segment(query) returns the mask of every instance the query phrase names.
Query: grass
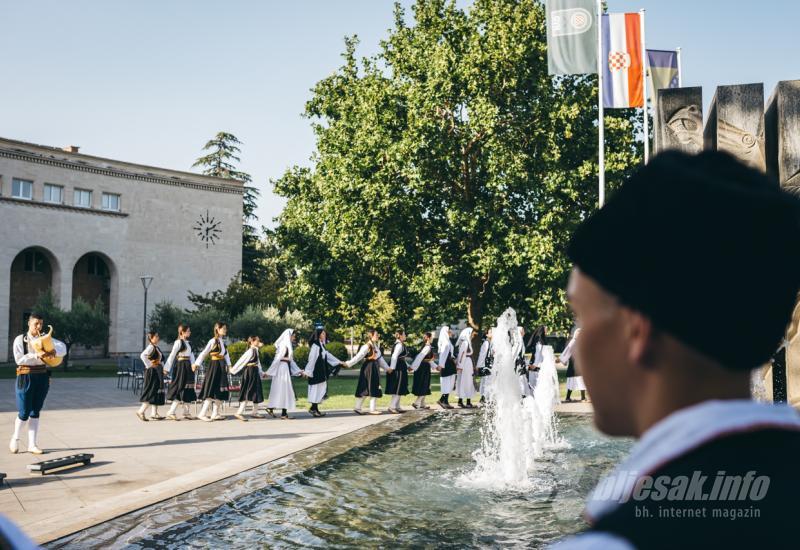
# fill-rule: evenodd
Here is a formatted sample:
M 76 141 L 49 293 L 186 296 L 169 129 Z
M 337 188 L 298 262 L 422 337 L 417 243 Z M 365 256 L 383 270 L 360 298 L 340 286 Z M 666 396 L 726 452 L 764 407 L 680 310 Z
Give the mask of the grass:
M 352 409 L 355 402 L 355 389 L 359 378 L 352 376 L 344 377 L 340 376 L 329 379 L 328 384 L 328 399 L 321 404 L 321 409 Z M 303 378 L 293 378 L 293 384 L 298 408 L 307 408 L 311 405 L 307 400 L 307 380 Z M 426 398 L 426 404 L 434 404 L 440 397 L 439 375 L 433 372 L 431 380 L 431 388 L 432 394 Z M 416 400 L 415 396 L 409 393 L 408 395 L 401 397 L 401 405 L 405 408 L 411 408 L 411 404 Z M 560 392 L 563 398 L 565 394 L 565 372 L 562 368 L 559 372 Z M 378 407 L 388 407 L 390 398 L 385 395 L 377 400 Z M 265 402 L 268 398 L 271 381 L 266 379 L 263 383 Z M 451 393 L 450 404 L 455 404 L 457 398 Z M 477 403 L 480 397 L 477 393 L 472 403 Z M 381 388 L 385 388 L 385 378 L 382 378 Z M 365 400 L 364 408 L 368 407 L 368 400 Z M 411 378 L 408 385 L 411 390 Z
M 324 409 L 352 409 L 354 405 L 354 394 L 358 378 L 354 376 L 340 376 L 332 378 L 328 381 L 328 399 L 320 406 Z M 90 365 L 77 361 L 72 363 L 68 370 L 58 367 L 52 370 L 53 378 L 112 378 L 116 376 L 116 364 L 112 362 L 94 362 Z M 308 384 L 305 378 L 294 378 L 293 382 L 298 408 L 308 408 L 307 393 Z M 426 404 L 432 404 L 441 397 L 438 373 L 432 373 L 431 386 L 432 395 L 426 397 Z M 0 365 L 0 379 L 15 379 L 15 366 L 11 364 Z M 563 399 L 565 395 L 565 369 L 559 369 L 560 393 Z M 401 405 L 406 408 L 410 408 L 416 397 L 410 394 L 401 398 Z M 388 407 L 390 397 L 385 396 L 377 400 L 379 407 Z M 263 382 L 265 401 L 268 397 L 271 381 L 267 380 Z M 455 403 L 456 399 L 452 394 L 450 402 Z M 382 377 L 382 387 L 385 387 L 385 377 Z M 479 401 L 479 396 L 475 396 L 475 402 Z M 411 378 L 409 384 L 409 391 L 411 387 Z
M 53 378 L 93 378 L 116 377 L 116 363 L 112 362 L 94 362 L 90 365 L 77 361 L 71 363 L 68 369 L 65 370 L 62 365 L 51 370 Z M 16 377 L 16 366 L 13 364 L 0 364 L 0 379 L 12 379 Z

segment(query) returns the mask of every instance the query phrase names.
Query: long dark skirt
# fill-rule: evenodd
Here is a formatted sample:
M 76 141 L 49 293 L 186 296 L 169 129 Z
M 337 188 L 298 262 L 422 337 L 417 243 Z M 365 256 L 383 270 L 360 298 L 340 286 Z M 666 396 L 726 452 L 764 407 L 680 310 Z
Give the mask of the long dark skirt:
M 395 370 L 390 373 L 387 373 L 386 382 L 386 393 L 389 395 L 406 395 L 409 393 L 408 388 L 408 377 L 407 366 L 404 364 L 399 364 Z
M 241 379 L 241 388 L 239 402 L 250 401 L 256 404 L 260 403 L 264 401 L 262 382 L 259 373 L 259 369 L 256 367 L 245 367 Z
M 358 383 L 356 388 L 355 397 L 374 397 L 379 398 L 384 396 L 380 386 L 380 377 L 378 361 L 365 361 L 361 366 Z
M 194 402 L 197 398 L 195 387 L 195 375 L 192 370 L 192 366 L 190 360 L 179 360 L 174 368 L 174 374 L 168 388 L 167 395 L 167 400 L 189 403 Z
M 214 399 L 226 401 L 229 399 L 227 367 L 224 361 L 218 360 L 212 360 L 208 369 L 205 374 L 203 384 L 199 398 L 201 400 L 210 399 Z
M 580 373 L 578 373 L 576 368 L 575 363 L 573 358 L 569 358 L 566 374 L 566 377 L 570 378 L 573 377 L 580 376 Z
M 164 405 L 165 401 L 164 380 L 163 367 L 160 365 L 155 367 L 149 367 L 145 369 L 142 392 L 139 402 L 148 403 L 154 405 Z
M 416 396 L 424 396 L 431 395 L 431 391 L 430 387 L 431 383 L 431 367 L 430 363 L 426 361 L 422 361 L 420 365 L 414 373 L 412 387 L 412 393 Z

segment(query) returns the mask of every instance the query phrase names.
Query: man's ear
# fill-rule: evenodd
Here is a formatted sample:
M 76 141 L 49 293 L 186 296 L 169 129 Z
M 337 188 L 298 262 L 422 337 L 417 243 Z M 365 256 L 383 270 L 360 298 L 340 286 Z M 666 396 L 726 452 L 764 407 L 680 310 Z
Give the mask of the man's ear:
M 626 330 L 628 342 L 628 359 L 632 364 L 647 367 L 652 366 L 653 348 L 653 326 L 650 319 L 636 311 L 624 307 L 624 321 L 626 324 Z

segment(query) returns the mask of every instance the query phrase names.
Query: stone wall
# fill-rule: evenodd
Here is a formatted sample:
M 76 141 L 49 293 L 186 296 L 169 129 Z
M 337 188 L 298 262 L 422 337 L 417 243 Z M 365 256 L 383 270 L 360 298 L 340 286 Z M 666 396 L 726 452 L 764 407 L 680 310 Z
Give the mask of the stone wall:
M 97 253 L 106 258 L 110 272 L 109 282 L 111 331 L 108 350 L 113 354 L 138 351 L 141 346 L 143 314 L 143 289 L 139 276 L 152 274 L 155 278 L 149 290 L 148 309 L 161 300 L 170 300 L 183 307 L 188 306 L 187 291 L 206 292 L 226 287 L 241 268 L 242 206 L 242 187 L 238 182 L 104 159 L 0 139 L 0 218 L 4 236 L 0 244 L 0 292 L 0 319 L 10 320 L 10 265 L 21 251 L 34 246 L 46 251 L 53 265 L 52 289 L 62 307 L 70 308 L 73 297 L 73 271 L 77 262 L 89 252 Z M 12 178 L 34 180 L 33 201 L 12 198 Z M 56 205 L 42 202 L 44 182 L 64 186 L 64 205 Z M 71 207 L 74 188 L 93 190 L 93 208 L 87 209 Z M 214 241 L 203 241 L 198 234 L 200 218 L 212 218 L 220 231 Z M 110 212 L 100 209 L 103 191 L 121 195 L 121 212 Z M 7 360 L 10 343 L 8 331 L 0 329 L 0 361 Z

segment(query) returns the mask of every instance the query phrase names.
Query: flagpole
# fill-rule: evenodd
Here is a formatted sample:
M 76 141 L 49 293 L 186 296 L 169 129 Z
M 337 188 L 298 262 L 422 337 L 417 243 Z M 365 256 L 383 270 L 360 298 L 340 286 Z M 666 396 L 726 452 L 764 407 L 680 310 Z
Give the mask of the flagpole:
M 598 162 L 599 205 L 602 209 L 605 201 L 605 170 L 604 147 L 604 116 L 603 93 L 603 55 L 602 32 L 602 0 L 597 0 L 597 30 L 598 46 L 597 61 L 598 83 L 598 145 L 599 149 Z
M 678 88 L 682 87 L 682 78 L 681 55 L 681 47 L 677 47 L 676 50 L 677 54 L 677 58 L 678 80 Z
M 649 125 L 647 87 L 647 54 L 645 36 L 645 9 L 639 9 L 640 17 L 641 50 L 642 54 L 642 79 L 643 101 L 644 135 L 644 164 L 646 165 L 649 161 Z

